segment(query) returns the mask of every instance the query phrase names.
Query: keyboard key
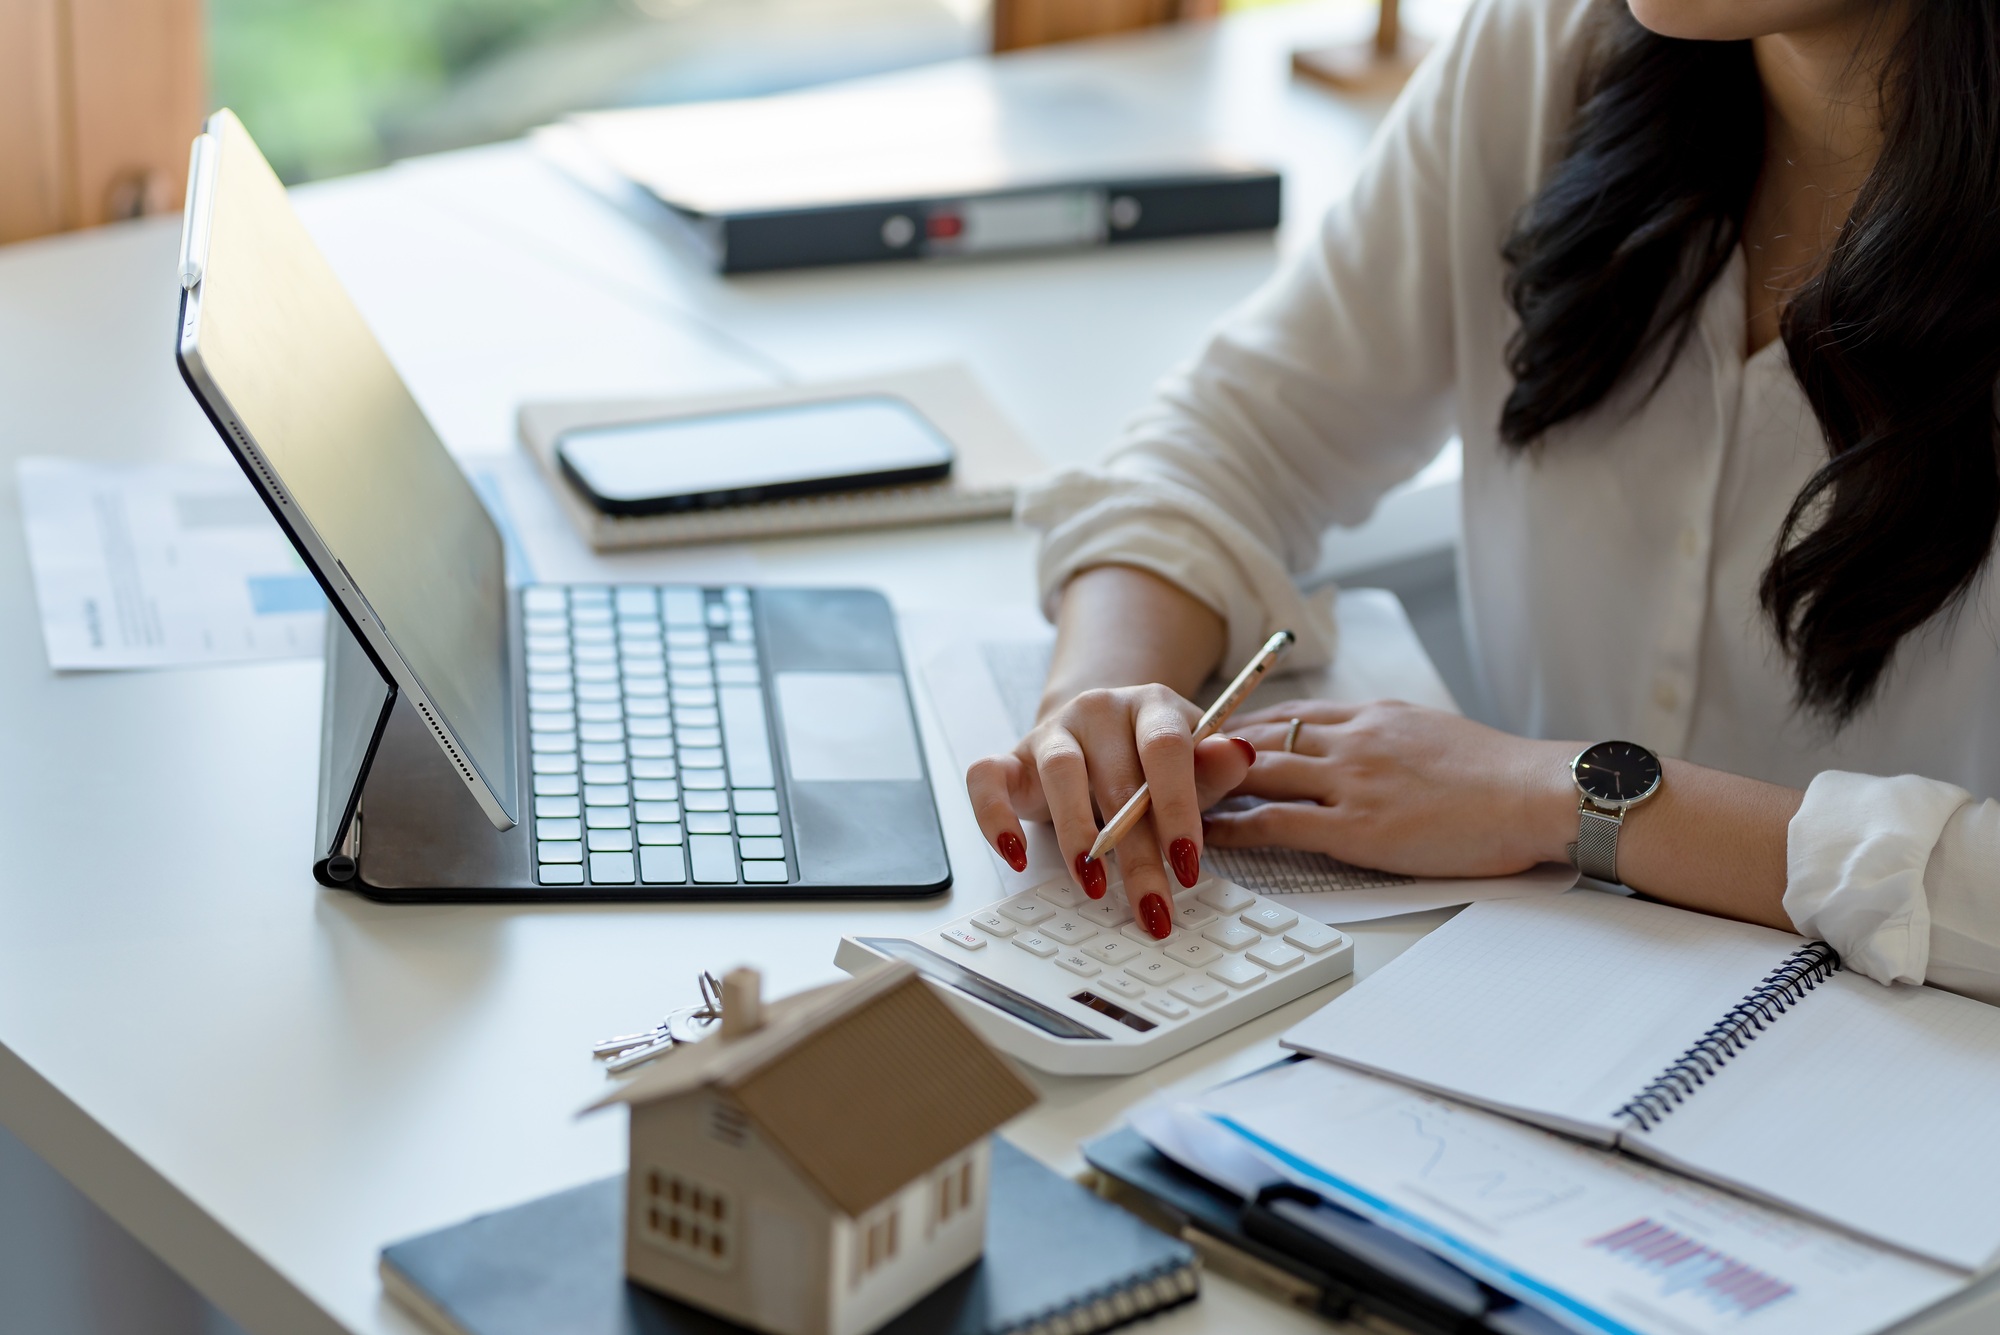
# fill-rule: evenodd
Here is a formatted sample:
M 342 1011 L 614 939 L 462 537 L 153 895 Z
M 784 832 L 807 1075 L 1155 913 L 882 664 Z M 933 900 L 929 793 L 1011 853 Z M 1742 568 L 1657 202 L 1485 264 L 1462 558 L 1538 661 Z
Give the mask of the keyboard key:
M 726 813 L 691 811 L 686 814 L 685 824 L 689 834 L 712 835 L 732 833 L 732 824 L 730 816 Z
M 567 732 L 574 731 L 576 724 L 574 713 L 568 709 L 531 711 L 529 717 L 529 724 L 531 732 Z
M 714 683 L 713 672 L 706 668 L 670 668 L 668 672 L 668 680 L 676 692 L 683 688 L 695 688 L 712 687 Z
M 544 841 L 537 844 L 537 861 L 543 863 L 581 863 L 584 847 L 581 842 L 571 841 Z
M 627 720 L 626 731 L 631 738 L 665 739 L 669 737 L 670 731 L 668 720 L 663 717 L 635 717 Z
M 1122 974 L 1112 973 L 1100 979 L 1097 985 L 1126 1000 L 1139 1000 L 1147 994 L 1147 988 Z
M 541 864 L 538 868 L 540 883 L 547 885 L 580 885 L 583 881 L 583 868 L 577 864 Z
M 1168 943 L 1165 948 L 1166 956 L 1184 967 L 1193 968 L 1204 968 L 1223 957 L 1223 951 L 1212 943 L 1197 936 L 1183 935 Z
M 607 701 L 596 701 L 585 699 L 579 702 L 576 712 L 579 720 L 593 722 L 619 722 L 623 717 L 623 710 L 615 700 Z
M 543 635 L 555 635 L 567 638 L 569 631 L 569 623 L 566 615 L 535 614 L 524 617 L 522 623 L 524 635 L 530 636 Z
M 1339 944 L 1345 939 L 1342 934 L 1320 923 L 1308 921 L 1302 921 L 1282 934 L 1284 941 L 1311 954 L 1319 954 Z
M 1260 941 L 1264 938 L 1257 932 L 1235 921 L 1220 921 L 1202 931 L 1203 938 L 1229 951 L 1237 951 Z
M 622 741 L 583 742 L 578 749 L 587 771 L 597 765 L 609 764 L 618 768 L 621 779 L 623 775 L 623 763 L 626 757 L 625 748 Z
M 724 774 L 719 768 L 711 770 L 694 770 L 683 773 L 680 780 L 685 790 L 722 790 L 726 785 Z
M 584 642 L 580 640 L 572 651 L 573 658 L 579 667 L 586 664 L 615 664 L 617 656 L 615 646 L 608 643 L 598 643 Z
M 577 757 L 572 753 L 536 753 L 532 758 L 532 769 L 535 774 L 575 774 L 578 766 Z
M 779 837 L 782 833 L 780 820 L 777 816 L 739 815 L 736 820 L 737 833 L 742 836 L 763 837 Z
M 1056 956 L 1055 963 L 1060 967 L 1080 977 L 1089 978 L 1098 976 L 1102 971 L 1101 966 L 1079 951 L 1071 950 Z
M 1282 971 L 1296 964 L 1306 957 L 1301 951 L 1279 941 L 1265 941 L 1247 952 L 1247 958 L 1273 971 Z
M 693 687 L 677 686 L 673 693 L 673 699 L 677 706 L 684 705 L 694 707 L 714 707 L 717 703 L 715 691 L 705 687 Z
M 710 707 L 694 708 L 676 706 L 672 712 L 676 726 L 699 727 L 720 727 L 720 709 Z
M 1175 902 L 1172 916 L 1175 926 L 1183 930 L 1196 930 L 1216 920 L 1217 915 L 1196 899 L 1192 897 Z
M 1266 904 L 1241 915 L 1241 921 L 1268 935 L 1278 935 L 1295 926 L 1299 920 L 1297 914 L 1276 904 Z
M 1126 974 L 1142 982 L 1154 985 L 1164 985 L 1183 976 L 1185 971 L 1174 962 L 1155 956 L 1148 956 L 1123 967 Z
M 1093 901 L 1087 899 L 1073 910 L 1083 919 L 1103 929 L 1114 930 L 1132 922 L 1130 907 L 1124 894 L 1108 894 L 1104 899 Z
M 632 694 L 625 702 L 625 713 L 632 718 L 642 718 L 655 717 L 664 719 L 667 715 L 668 704 L 664 698 L 651 698 Z
M 679 802 L 640 801 L 635 804 L 635 818 L 642 823 L 675 823 L 681 819 Z
M 686 882 L 686 866 L 682 847 L 646 846 L 639 851 L 641 879 L 650 884 L 677 884 Z
M 577 738 L 573 731 L 531 733 L 531 750 L 537 754 L 550 753 L 575 752 L 577 748 Z
M 568 601 L 565 590 L 560 586 L 527 586 L 522 591 L 522 605 L 526 611 L 538 613 L 562 612 L 567 609 Z
M 1003 939 L 1013 936 L 1017 930 L 1016 925 L 1004 916 L 989 910 L 973 916 L 970 920 L 972 924 L 990 936 Z
M 1056 915 L 1056 909 L 1033 895 L 1023 895 L 1000 905 L 998 910 L 1001 914 L 1025 927 L 1034 927 Z
M 588 832 L 587 847 L 592 852 L 630 852 L 633 848 L 632 832 L 628 829 L 593 829 Z
M 627 778 L 624 764 L 587 763 L 582 766 L 582 777 L 587 790 L 593 786 L 622 785 Z
M 568 671 L 528 673 L 528 687 L 531 692 L 543 693 L 566 694 L 572 690 L 573 680 Z
M 784 860 L 785 855 L 784 840 L 780 838 L 738 838 L 739 855 L 746 861 Z
M 589 872 L 591 882 L 599 884 L 632 884 L 636 878 L 635 860 L 631 852 L 598 852 L 589 854 Z
M 706 629 L 673 625 L 670 617 L 669 624 L 664 636 L 665 643 L 670 647 L 706 646 L 709 642 L 709 635 Z
M 698 589 L 686 588 L 660 589 L 660 606 L 662 619 L 669 627 L 694 625 L 698 626 L 704 623 L 703 593 Z
M 642 845 L 678 845 L 684 842 L 683 827 L 679 823 L 658 824 L 642 823 L 637 826 L 637 841 Z
M 613 604 L 620 618 L 631 616 L 650 619 L 657 614 L 658 602 L 654 589 L 649 586 L 621 586 L 613 592 Z
M 730 613 L 728 608 L 721 604 L 712 604 L 707 607 L 706 619 L 709 625 L 713 627 L 726 626 L 730 621 Z
M 730 643 L 718 643 L 711 646 L 711 653 L 717 665 L 725 662 L 746 663 L 754 663 L 756 656 L 754 647 Z
M 583 791 L 583 799 L 586 806 L 599 807 L 609 806 L 623 808 L 630 802 L 629 793 L 626 785 L 619 783 L 600 785 L 586 785 Z
M 1058 950 L 1057 945 L 1036 934 L 1031 933 L 1014 938 L 1013 944 L 1018 947 L 1039 958 L 1048 958 L 1056 954 Z
M 1099 935 L 1097 929 L 1074 917 L 1060 916 L 1042 925 L 1040 929 L 1044 936 L 1068 945 L 1075 945 Z
M 580 662 L 575 669 L 575 675 L 578 682 L 616 683 L 618 678 L 617 669 L 615 663 L 600 663 Z
M 1063 881 L 1056 881 L 1037 888 L 1035 894 L 1062 909 L 1074 910 L 1093 902 L 1077 888 Z
M 984 948 L 986 944 L 985 938 L 973 931 L 960 927 L 944 929 L 940 934 L 944 940 L 967 951 L 976 951 Z
M 624 694 L 628 699 L 651 698 L 664 699 L 667 693 L 664 676 L 635 674 L 628 668 L 624 680 Z
M 1210 977 L 1239 989 L 1247 988 L 1267 977 L 1266 971 L 1245 958 L 1233 957 L 1224 960 L 1206 970 Z
M 678 745 L 684 747 L 720 747 L 722 743 L 722 734 L 720 728 L 701 728 L 677 726 L 675 732 L 675 740 Z
M 565 796 L 538 796 L 535 801 L 535 812 L 537 817 L 560 818 L 574 818 L 580 816 L 580 799 L 573 795 Z
M 586 807 L 585 822 L 589 828 L 624 828 L 631 824 L 629 811 L 623 807 Z
M 575 774 L 559 774 L 537 773 L 534 778 L 534 791 L 537 796 L 575 796 L 579 790 L 579 780 Z
M 1116 935 L 1099 937 L 1082 948 L 1085 953 L 1105 964 L 1117 966 L 1140 955 L 1140 948 Z
M 547 716 L 552 729 L 574 726 L 574 696 L 569 690 L 554 691 L 530 691 L 528 699 L 532 722 L 536 716 Z M 559 723 L 555 720 L 566 720 Z
M 527 657 L 527 667 L 530 672 L 564 672 L 570 668 L 570 657 L 564 653 L 529 653 Z
M 678 750 L 678 759 L 683 769 L 704 769 L 713 770 L 720 769 L 723 764 L 723 752 L 719 749 L 683 748 Z
M 741 869 L 745 882 L 765 882 L 780 883 L 789 881 L 788 865 L 780 861 L 745 862 Z
M 669 648 L 666 652 L 666 661 L 671 667 L 694 668 L 706 668 L 709 664 L 709 654 L 705 647 L 677 646 Z
M 720 791 L 687 794 L 685 804 L 688 810 L 723 812 L 729 810 L 728 793 Z
M 1170 994 L 1194 1007 L 1207 1007 L 1227 996 L 1227 989 L 1219 983 L 1205 979 L 1195 979 L 1173 984 L 1169 990 Z
M 1255 896 L 1237 886 L 1219 882 L 1197 895 L 1199 901 L 1219 913 L 1237 913 L 1255 904 Z
M 579 818 L 538 818 L 535 827 L 537 840 L 574 841 L 582 838 L 582 824 Z
M 591 722 L 581 724 L 578 728 L 579 737 L 585 743 L 622 743 L 624 734 L 622 726 L 615 722 Z M 618 758 L 623 759 L 622 753 Z
M 631 786 L 635 799 L 641 801 L 673 801 L 679 798 L 679 785 L 671 779 L 636 777 Z M 635 776 L 642 773 L 636 761 L 632 767 Z
M 736 664 L 718 664 L 714 669 L 715 682 L 723 688 L 735 685 L 745 685 L 754 686 L 760 683 L 761 677 L 759 670 L 754 665 Z
M 688 839 L 689 856 L 694 880 L 701 883 L 724 884 L 737 882 L 737 865 L 732 839 L 725 835 L 691 834 Z
M 564 631 L 560 633 L 530 633 L 525 636 L 524 643 L 526 651 L 532 655 L 559 655 L 567 652 L 570 646 L 568 634 Z
M 1168 1019 L 1176 1020 L 1187 1017 L 1191 1013 L 1188 1007 L 1173 997 L 1165 995 L 1159 995 L 1147 999 L 1143 1004 L 1148 1008 Z
M 579 645 L 607 646 L 613 642 L 614 636 L 610 626 L 593 622 L 579 624 L 573 627 L 572 634 L 573 641 Z
M 616 682 L 588 682 L 579 684 L 575 689 L 576 698 L 581 702 L 596 704 L 616 704 L 621 698 L 620 688 Z
M 663 765 L 653 765 L 643 777 L 672 778 L 675 771 L 671 761 L 673 750 L 671 740 L 667 738 L 635 737 L 628 739 L 627 745 L 630 756 L 637 760 L 651 760 L 667 762 Z M 634 774 L 640 774 L 635 763 Z
M 733 805 L 736 812 L 744 814 L 776 814 L 778 810 L 776 795 L 774 790 L 737 788 L 733 794 Z

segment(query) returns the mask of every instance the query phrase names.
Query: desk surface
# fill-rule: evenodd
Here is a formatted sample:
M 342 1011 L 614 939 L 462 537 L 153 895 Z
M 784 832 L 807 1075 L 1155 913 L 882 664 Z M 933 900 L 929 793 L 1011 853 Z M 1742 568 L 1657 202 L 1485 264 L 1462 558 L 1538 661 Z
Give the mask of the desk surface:
M 586 1046 L 680 1002 L 696 970 L 754 958 L 779 993 L 833 978 L 832 947 L 841 931 L 910 932 L 995 897 L 999 882 L 953 782 L 940 785 L 957 884 L 950 898 L 922 905 L 388 908 L 317 888 L 309 876 L 320 668 L 315 662 L 101 675 L 50 673 L 42 654 L 11 466 L 0 472 L 0 738 L 0 826 L 10 863 L 0 883 L 0 1120 L 247 1328 L 259 1332 L 408 1332 L 416 1326 L 381 1296 L 373 1265 L 383 1243 L 616 1170 L 623 1158 L 622 1120 L 573 1115 L 602 1085 Z M 1087 458 L 1212 319 L 1270 272 L 1277 252 L 1269 238 L 1236 238 L 987 264 L 831 271 L 725 282 L 681 267 L 639 230 L 544 168 L 517 145 L 430 159 L 298 192 L 304 214 L 450 445 L 466 457 L 509 450 L 512 405 L 525 396 L 692 391 L 963 359 L 1051 461 Z M 0 250 L 0 454 L 60 453 L 102 459 L 223 457 L 170 365 L 176 225 L 157 220 Z M 1295 33 L 1325 37 L 1355 16 L 1308 9 L 1049 56 L 1156 79 L 1196 74 L 1227 137 L 1290 166 L 1286 246 L 1297 244 L 1352 164 L 1374 117 L 1288 83 L 1283 62 Z M 1004 523 L 594 560 L 562 529 L 536 531 L 541 576 L 875 583 L 905 609 L 1029 601 L 1030 543 Z M 1010 1133 L 1048 1161 L 1075 1167 L 1074 1145 L 1155 1088 L 1201 1086 L 1269 1059 L 1277 1033 L 1325 998 L 1321 993 L 1134 1080 L 1042 1080 L 1046 1100 Z M 1202 1302 L 1150 1327 L 1163 1333 L 1325 1328 L 1214 1280 Z M 1358 930 L 1358 965 L 1365 974 L 1438 920 L 1436 915 Z M 934 767 L 953 773 L 933 717 L 924 719 Z

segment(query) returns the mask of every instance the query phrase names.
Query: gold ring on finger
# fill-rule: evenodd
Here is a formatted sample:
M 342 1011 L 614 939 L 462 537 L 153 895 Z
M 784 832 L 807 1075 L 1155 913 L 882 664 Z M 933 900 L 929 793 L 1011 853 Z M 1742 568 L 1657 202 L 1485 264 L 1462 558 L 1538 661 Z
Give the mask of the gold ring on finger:
M 1302 726 L 1301 718 L 1294 717 L 1289 720 L 1288 727 L 1282 750 L 1287 753 L 1294 752 L 1297 740 Z

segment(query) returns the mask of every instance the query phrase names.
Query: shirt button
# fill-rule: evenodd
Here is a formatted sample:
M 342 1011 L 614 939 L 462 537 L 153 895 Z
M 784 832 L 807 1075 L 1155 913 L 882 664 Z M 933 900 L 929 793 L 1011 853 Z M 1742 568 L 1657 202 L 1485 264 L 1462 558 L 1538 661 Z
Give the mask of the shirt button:
M 1679 704 L 1679 693 L 1671 681 L 1662 678 L 1655 683 L 1653 694 L 1654 701 L 1662 710 L 1671 712 L 1677 709 Z
M 1699 555 L 1700 534 L 1693 526 L 1684 529 L 1680 537 L 1680 544 L 1682 555 L 1691 560 Z

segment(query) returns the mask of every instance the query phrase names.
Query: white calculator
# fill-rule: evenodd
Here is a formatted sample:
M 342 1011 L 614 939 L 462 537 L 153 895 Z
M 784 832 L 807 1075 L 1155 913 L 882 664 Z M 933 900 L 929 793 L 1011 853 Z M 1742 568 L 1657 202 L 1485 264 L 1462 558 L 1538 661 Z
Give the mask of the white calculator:
M 858 975 L 890 959 L 908 960 L 939 985 L 958 1011 L 995 1046 L 1036 1068 L 1063 1075 L 1112 1075 L 1139 1072 L 1352 972 L 1352 942 L 1346 935 L 1218 876 L 1175 894 L 1173 933 L 1158 941 L 1133 919 L 1123 888 L 1114 876 L 1106 898 L 1092 902 L 1067 878 L 1053 880 L 917 937 L 844 937 L 836 955 L 837 966 Z

